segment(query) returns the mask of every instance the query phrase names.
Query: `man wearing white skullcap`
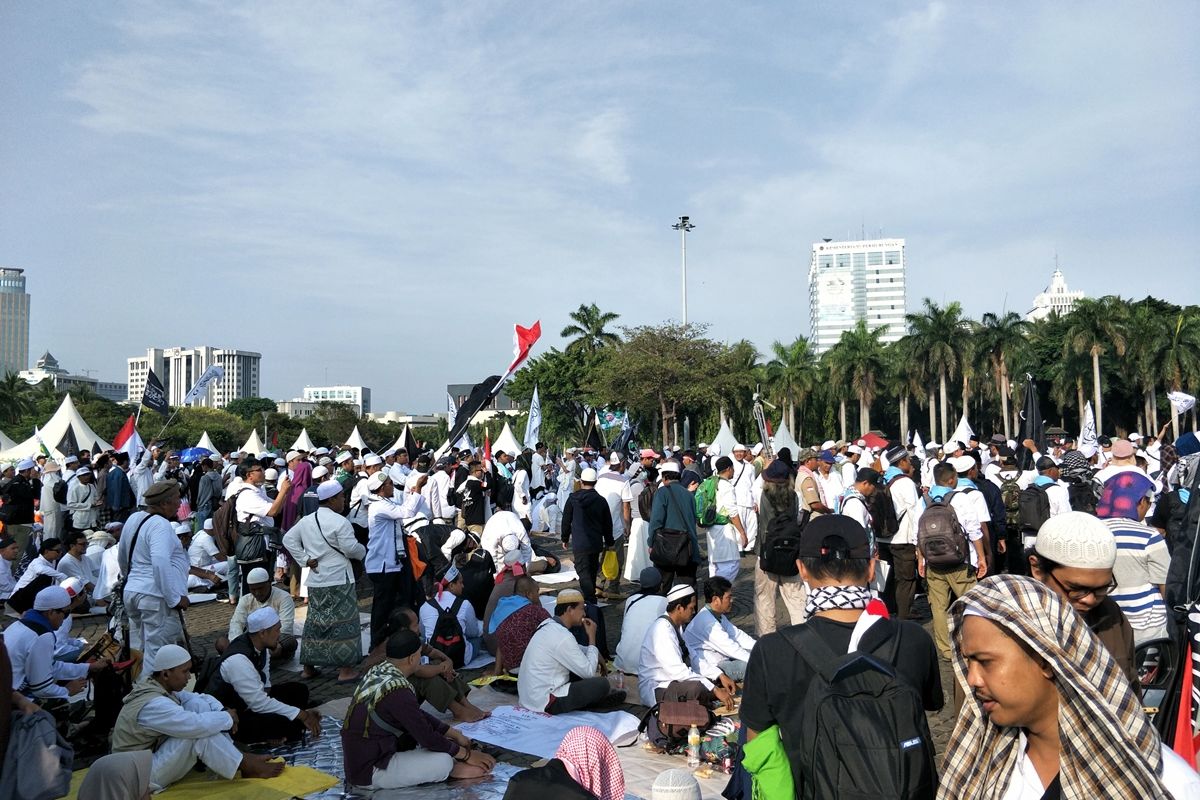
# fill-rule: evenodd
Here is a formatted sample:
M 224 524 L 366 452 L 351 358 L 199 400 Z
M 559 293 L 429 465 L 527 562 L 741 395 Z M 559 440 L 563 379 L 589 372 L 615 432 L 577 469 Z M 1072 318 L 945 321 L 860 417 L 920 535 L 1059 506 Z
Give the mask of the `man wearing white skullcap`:
M 408 564 L 407 536 L 420 540 L 430 532 L 426 530 L 433 515 L 421 490 L 405 491 L 402 498 L 396 498 L 396 488 L 386 473 L 381 472 L 372 477 L 378 484 L 365 499 L 367 506 L 367 542 L 364 566 L 373 588 L 370 630 L 372 642 L 381 636 L 391 612 L 396 606 L 417 606 L 427 593 L 418 588 L 412 566 Z M 414 472 L 408 477 L 417 487 L 422 484 L 421 473 Z M 444 542 L 448 528 L 439 525 L 438 530 Z M 461 539 L 466 537 L 461 531 L 455 531 Z M 426 566 L 426 573 L 432 572 L 430 566 Z M 428 588 L 433 584 L 431 574 Z
M 666 611 L 651 624 L 643 641 L 638 669 L 639 695 L 642 704 L 650 708 L 663 699 L 663 690 L 675 680 L 686 684 L 693 698 L 706 702 L 716 699 L 723 701 L 728 709 L 733 707 L 733 694 L 728 686 L 732 683 L 724 675 L 718 685 L 692 669 L 681 630 L 694 618 L 697 608 L 696 592 L 690 584 L 677 584 L 668 591 Z
M 274 585 L 266 569 L 259 567 L 251 571 L 247 577 L 249 591 L 240 598 L 229 623 L 228 637 L 219 637 L 215 643 L 217 653 L 224 653 L 230 642 L 246 632 L 249 615 L 260 608 L 270 607 L 281 619 L 281 635 L 271 654 L 272 658 L 278 662 L 286 661 L 294 655 L 298 646 L 298 641 L 294 634 L 295 604 L 288 591 Z
M 515 549 L 520 551 L 520 562 L 528 567 L 533 559 L 532 543 L 521 519 L 516 513 L 502 504 L 507 492 L 502 489 L 502 503 L 493 513 L 484 526 L 480 538 L 480 546 L 492 556 L 493 562 L 497 569 L 504 563 L 505 551 Z
M 42 589 L 35 595 L 32 608 L 23 613 L 20 622 L 8 626 L 3 635 L 5 648 L 12 666 L 12 690 L 28 697 L 41 700 L 66 699 L 84 688 L 89 671 L 97 671 L 108 666 L 109 662 L 105 660 L 94 665 L 70 663 L 55 660 L 54 655 L 57 644 L 56 633 L 69 613 L 72 599 L 68 591 L 56 584 Z M 60 686 L 59 681 L 71 681 L 66 687 Z
M 756 550 L 758 527 L 758 516 L 755 510 L 754 491 L 754 483 L 758 474 L 753 463 L 748 456 L 748 451 L 745 445 L 739 443 L 734 449 L 732 455 L 734 473 L 730 480 L 732 484 L 741 523 L 747 539 L 747 543 L 740 548 L 744 554 Z
M 248 592 L 246 577 L 255 567 L 273 568 L 276 555 L 274 533 L 274 517 L 280 514 L 290 494 L 291 481 L 285 476 L 278 481 L 278 495 L 272 500 L 266 493 L 263 487 L 266 477 L 264 468 L 258 462 L 247 462 L 239 467 L 238 473 L 244 483 L 235 496 L 236 519 L 239 535 L 235 550 L 241 582 L 240 593 Z
M 1117 555 L 1116 537 L 1105 523 L 1088 513 L 1071 511 L 1052 517 L 1040 527 L 1029 561 L 1032 575 L 1067 600 L 1111 653 L 1131 682 L 1137 684 L 1133 630 L 1115 601 L 1109 596 L 1115 585 L 1113 570 Z
M 283 763 L 270 761 L 269 756 L 240 753 L 228 732 L 240 724 L 239 716 L 235 710 L 223 708 L 220 702 L 210 695 L 184 691 L 190 677 L 191 657 L 187 650 L 176 645 L 165 645 L 157 650 L 155 660 L 146 662 L 146 678 L 134 684 L 132 691 L 126 696 L 112 733 L 112 749 L 113 753 L 152 750 L 150 789 L 157 792 L 186 777 L 198 760 L 215 774 L 231 781 L 240 770 L 242 778 L 261 778 L 274 777 L 282 772 Z
M 319 505 L 315 512 L 302 517 L 284 536 L 283 545 L 297 563 L 308 567 L 310 571 L 306 582 L 309 605 L 300 651 L 304 677 L 315 677 L 319 666 L 338 667 L 340 681 L 349 681 L 357 677 L 354 668 L 363 657 L 352 560 L 363 560 L 367 549 L 357 540 L 353 526 L 342 514 L 345 502 L 341 486 L 334 479 L 317 484 L 316 491 Z M 372 475 L 371 482 L 384 473 Z
M 696 778 L 690 770 L 680 769 L 670 769 L 659 773 L 651 789 L 651 800 L 702 800 L 702 793 L 701 788 Z
M 298 741 L 306 730 L 314 736 L 320 736 L 320 714 L 308 708 L 309 692 L 307 685 L 297 682 L 289 682 L 272 686 L 270 679 L 270 652 L 278 646 L 280 635 L 280 617 L 269 605 L 249 613 L 246 632 L 232 641 L 222 655 L 219 670 L 213 677 L 209 689 L 210 693 L 227 708 L 235 709 L 239 715 L 238 729 L 232 734 L 236 740 L 249 743 L 285 739 L 289 741 Z

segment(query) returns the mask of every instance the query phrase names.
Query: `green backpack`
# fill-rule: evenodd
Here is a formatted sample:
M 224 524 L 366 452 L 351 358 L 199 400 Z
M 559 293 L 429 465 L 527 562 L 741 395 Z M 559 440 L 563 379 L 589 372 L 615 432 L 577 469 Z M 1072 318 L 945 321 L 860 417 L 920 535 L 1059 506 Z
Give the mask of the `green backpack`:
M 730 519 L 726 516 L 718 513 L 716 504 L 717 484 L 719 480 L 719 475 L 712 475 L 704 480 L 700 485 L 695 494 L 697 524 L 702 527 L 727 524 Z

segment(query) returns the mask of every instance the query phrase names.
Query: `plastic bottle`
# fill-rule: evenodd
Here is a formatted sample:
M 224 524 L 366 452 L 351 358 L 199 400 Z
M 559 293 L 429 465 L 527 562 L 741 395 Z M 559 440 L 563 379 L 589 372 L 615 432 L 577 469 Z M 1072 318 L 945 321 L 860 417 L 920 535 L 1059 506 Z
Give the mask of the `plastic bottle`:
M 687 757 L 687 763 L 688 767 L 693 769 L 699 767 L 700 763 L 700 733 L 696 725 L 692 725 L 689 730 L 688 736 Z

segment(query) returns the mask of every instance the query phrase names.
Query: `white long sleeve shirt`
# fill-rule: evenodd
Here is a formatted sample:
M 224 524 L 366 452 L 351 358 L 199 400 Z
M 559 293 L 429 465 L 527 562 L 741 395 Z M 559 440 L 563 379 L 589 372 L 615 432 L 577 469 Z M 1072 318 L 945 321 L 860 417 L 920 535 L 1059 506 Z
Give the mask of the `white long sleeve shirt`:
M 135 495 L 137 505 L 141 506 L 145 504 L 144 492 L 153 484 L 153 477 L 150 451 L 146 449 L 129 470 L 128 477 L 131 489 Z
M 708 689 L 712 689 L 713 684 L 709 679 L 695 671 L 684 659 L 681 644 L 681 635 L 665 613 L 650 624 L 643 642 L 638 671 L 639 695 L 642 704 L 649 708 L 656 704 L 655 689 L 665 688 L 672 681 L 697 680 Z
M 464 663 L 470 663 L 474 656 L 474 648 L 469 639 L 477 639 L 482 636 L 482 625 L 470 600 L 464 599 L 456 616 L 466 639 Z M 419 622 L 423 640 L 428 643 L 432 638 L 439 614 L 428 602 L 421 604 L 419 612 Z M 435 597 L 431 602 L 435 602 L 444 610 L 449 610 L 458 597 L 451 592 L 445 591 L 439 599 Z M 522 662 L 522 671 L 525 663 Z
M 719 665 L 722 661 L 733 660 L 747 662 L 756 640 L 735 626 L 724 616 L 719 617 L 707 606 L 699 611 L 684 631 L 684 639 L 688 648 L 692 669 L 715 682 L 721 673 Z
M 510 533 L 518 539 L 522 564 L 528 565 L 533 557 L 532 545 L 523 524 L 517 514 L 511 511 L 497 511 L 488 519 L 480 538 L 481 547 L 491 554 L 497 570 L 504 566 L 504 558 L 503 539 Z
M 447 520 L 454 522 L 458 509 L 446 501 L 446 491 L 451 487 L 453 480 L 452 476 L 444 470 L 437 470 L 428 479 L 423 493 L 429 505 L 433 517 Z
M 72 513 L 72 523 L 75 528 L 81 530 L 88 530 L 94 528 L 99 517 L 100 507 L 93 505 L 99 498 L 95 483 L 83 484 L 78 480 L 70 482 L 65 508 Z
M 625 612 L 622 618 L 621 636 L 616 649 L 615 662 L 616 667 L 626 673 L 635 675 L 638 671 L 642 645 L 650 625 L 665 612 L 667 601 L 664 596 L 638 593 L 627 599 L 625 606 Z
M 906 476 L 897 478 L 890 486 L 889 490 L 898 523 L 898 530 L 891 540 L 892 545 L 915 545 L 919 518 L 925 504 L 914 480 Z
M 85 559 L 78 559 L 69 553 L 65 553 L 56 564 L 57 570 L 68 577 L 78 578 L 83 585 L 91 584 L 96 585 L 96 575 Z
M 173 694 L 177 702 L 166 696 L 154 698 L 146 703 L 138 715 L 137 722 L 145 728 L 172 738 L 187 739 L 199 739 L 230 730 L 233 725 L 233 718 L 222 706 L 220 702 L 210 695 L 180 691 Z M 193 708 L 205 705 L 211 710 L 201 712 L 187 709 L 181 704 L 186 704 Z
M 733 466 L 734 474 L 731 480 L 733 485 L 737 504 L 740 508 L 751 508 L 754 503 L 752 489 L 756 474 L 753 464 L 749 461 L 743 461 L 739 462 L 735 460 Z
M 269 667 L 270 659 L 266 659 L 267 666 L 260 673 L 248 657 L 239 653 L 228 657 L 223 660 L 220 667 L 220 675 L 235 691 L 251 711 L 266 714 L 279 714 L 293 721 L 302 710 L 271 697 L 267 692 L 270 686 Z
M 288 592 L 276 586 L 272 586 L 271 594 L 266 603 L 261 603 L 250 593 L 243 594 L 240 599 L 230 620 L 228 637 L 231 641 L 246 632 L 248 615 L 263 607 L 272 607 L 280 617 L 281 633 L 285 635 L 294 634 L 295 604 Z
M 513 488 L 514 492 L 512 504 L 512 511 L 519 517 L 526 519 L 531 519 L 532 500 L 531 495 L 530 474 L 523 469 L 519 469 L 513 475 Z
M 522 658 L 518 679 L 518 693 L 521 705 L 536 711 L 545 711 L 552 696 L 564 696 L 569 689 L 572 673 L 582 679 L 596 676 L 600 651 L 593 645 L 581 646 L 567 628 L 555 617 L 542 622 L 533 634 Z
M 402 559 L 406 552 L 404 538 L 405 532 L 404 523 L 413 513 L 416 502 L 409 500 L 409 496 L 421 497 L 417 495 L 408 495 L 405 503 L 396 503 L 392 498 L 376 498 L 370 502 L 368 509 L 368 543 L 365 550 L 365 571 L 370 574 L 398 572 L 403 569 Z M 397 552 L 402 556 L 397 559 Z
M 67 698 L 68 693 L 65 687 L 59 685 L 56 681 L 77 679 L 88 675 L 88 665 L 55 661 L 54 656 L 56 638 L 53 631 L 39 634 L 18 620 L 8 626 L 3 635 L 12 669 L 12 689 L 27 696 L 40 699 Z
M 283 536 L 283 545 L 302 566 L 312 559 L 317 559 L 317 567 L 310 571 L 307 583 L 309 587 L 339 586 L 354 583 L 352 560 L 362 560 L 368 551 L 355 537 L 353 526 L 346 518 L 328 508 L 321 507 L 314 513 L 302 518 Z
M 16 589 L 17 581 L 13 571 L 14 563 L 0 557 L 0 601 L 6 601 Z
M 44 556 L 39 555 L 31 561 L 13 587 L 14 592 L 21 590 L 39 576 L 44 575 L 51 577 L 53 583 L 57 584 L 68 577 Z
M 168 608 L 174 608 L 187 593 L 187 576 L 190 566 L 187 556 L 170 522 L 162 517 L 139 511 L 131 515 L 125 524 L 119 544 L 119 563 L 128 576 L 125 586 L 126 592 L 143 594 L 163 599 Z M 136 530 L 137 534 L 136 549 L 130 553 Z

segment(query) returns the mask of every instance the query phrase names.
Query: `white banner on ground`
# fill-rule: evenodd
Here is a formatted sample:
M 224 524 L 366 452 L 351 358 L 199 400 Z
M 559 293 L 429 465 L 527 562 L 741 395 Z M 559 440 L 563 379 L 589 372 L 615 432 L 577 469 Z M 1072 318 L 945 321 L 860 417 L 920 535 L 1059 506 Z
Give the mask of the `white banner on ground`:
M 629 742 L 637 736 L 639 720 L 632 714 L 623 711 L 601 712 L 573 712 L 557 715 L 551 715 L 516 706 L 502 706 L 493 710 L 492 715 L 481 721 L 458 725 L 456 729 L 469 738 L 542 758 L 552 758 L 567 733 L 574 727 L 587 726 L 597 728 L 615 745 Z
M 1194 407 L 1196 403 L 1196 397 L 1182 392 L 1170 391 L 1167 395 L 1176 413 L 1181 415 L 1186 413 Z

